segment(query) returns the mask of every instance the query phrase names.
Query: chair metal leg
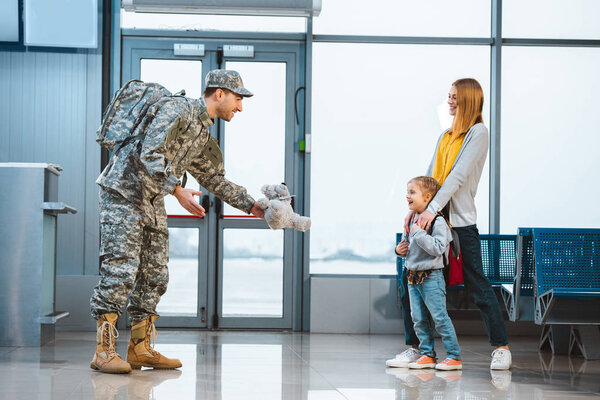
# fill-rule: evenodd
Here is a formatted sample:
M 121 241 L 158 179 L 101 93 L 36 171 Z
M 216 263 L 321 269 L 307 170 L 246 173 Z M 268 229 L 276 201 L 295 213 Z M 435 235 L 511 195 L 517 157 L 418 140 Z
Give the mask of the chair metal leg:
M 535 298 L 536 303 L 535 308 L 535 323 L 540 325 L 545 324 L 555 303 L 555 298 L 553 295 L 553 290 L 550 290 L 542 294 L 538 294 Z
M 586 360 L 596 360 L 600 359 L 600 328 L 596 325 L 575 325 L 571 327 L 570 347 L 569 352 L 570 354 L 577 348 Z
M 517 317 L 517 313 L 515 307 L 514 294 L 503 287 L 501 287 L 501 293 L 504 304 L 510 321 L 515 322 Z
M 549 353 L 545 352 L 538 352 L 540 364 L 543 377 L 546 382 L 552 378 L 554 371 L 555 358 L 554 354 Z
M 543 348 L 548 344 L 553 354 L 569 354 L 569 350 L 571 331 L 571 325 L 544 325 L 539 343 L 539 349 Z

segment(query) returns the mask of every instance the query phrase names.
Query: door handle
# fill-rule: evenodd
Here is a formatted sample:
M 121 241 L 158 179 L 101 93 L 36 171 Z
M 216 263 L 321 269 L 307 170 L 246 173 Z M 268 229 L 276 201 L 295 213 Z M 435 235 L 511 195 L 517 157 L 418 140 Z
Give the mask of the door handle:
M 209 209 L 213 204 L 213 203 L 210 199 L 209 195 L 204 195 L 202 198 L 201 202 L 201 206 L 206 210 L 204 211 L 208 211 Z
M 204 323 L 206 322 L 206 307 L 201 307 L 201 322 Z
M 218 218 L 221 218 L 222 216 L 222 207 L 223 209 L 222 201 L 216 197 L 215 212 L 216 213 Z

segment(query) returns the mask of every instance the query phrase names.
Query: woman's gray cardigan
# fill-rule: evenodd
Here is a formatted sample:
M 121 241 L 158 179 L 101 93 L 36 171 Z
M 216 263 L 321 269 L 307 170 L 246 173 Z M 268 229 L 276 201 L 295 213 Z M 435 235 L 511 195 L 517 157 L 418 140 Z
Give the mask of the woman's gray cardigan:
M 446 204 L 450 203 L 450 224 L 454 227 L 461 227 L 475 225 L 477 221 L 477 215 L 474 200 L 483 168 L 487 155 L 489 143 L 489 135 L 488 130 L 482 122 L 471 127 L 466 136 L 453 164 L 451 171 L 438 192 L 430 203 L 427 210 L 435 214 L 443 208 Z M 444 131 L 438 140 L 433 157 L 427 172 L 428 177 L 432 175 L 435 159 L 437 155 L 439 144 L 443 136 L 448 131 Z

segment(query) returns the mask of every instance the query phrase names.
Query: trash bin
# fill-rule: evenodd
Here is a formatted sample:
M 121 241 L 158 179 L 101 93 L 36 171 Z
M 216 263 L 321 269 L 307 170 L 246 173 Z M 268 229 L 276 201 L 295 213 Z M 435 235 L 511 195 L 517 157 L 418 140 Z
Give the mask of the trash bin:
M 0 346 L 40 346 L 54 339 L 54 326 L 58 320 L 70 316 L 68 312 L 55 311 L 56 244 L 57 228 L 57 216 L 61 213 L 76 213 L 75 209 L 58 201 L 58 181 L 62 168 L 56 165 L 40 163 L 0 163 Z

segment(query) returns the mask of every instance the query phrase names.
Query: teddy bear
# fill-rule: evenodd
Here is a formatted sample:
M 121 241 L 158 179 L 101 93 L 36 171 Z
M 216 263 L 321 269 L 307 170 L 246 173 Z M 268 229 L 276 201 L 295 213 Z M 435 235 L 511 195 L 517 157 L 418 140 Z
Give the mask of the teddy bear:
M 260 189 L 266 197 L 258 200 L 257 203 L 261 209 L 265 211 L 264 217 L 266 221 L 271 229 L 294 228 L 303 232 L 309 229 L 311 224 L 310 218 L 302 216 L 294 212 L 291 202 L 293 197 L 284 183 L 276 185 L 265 185 Z

